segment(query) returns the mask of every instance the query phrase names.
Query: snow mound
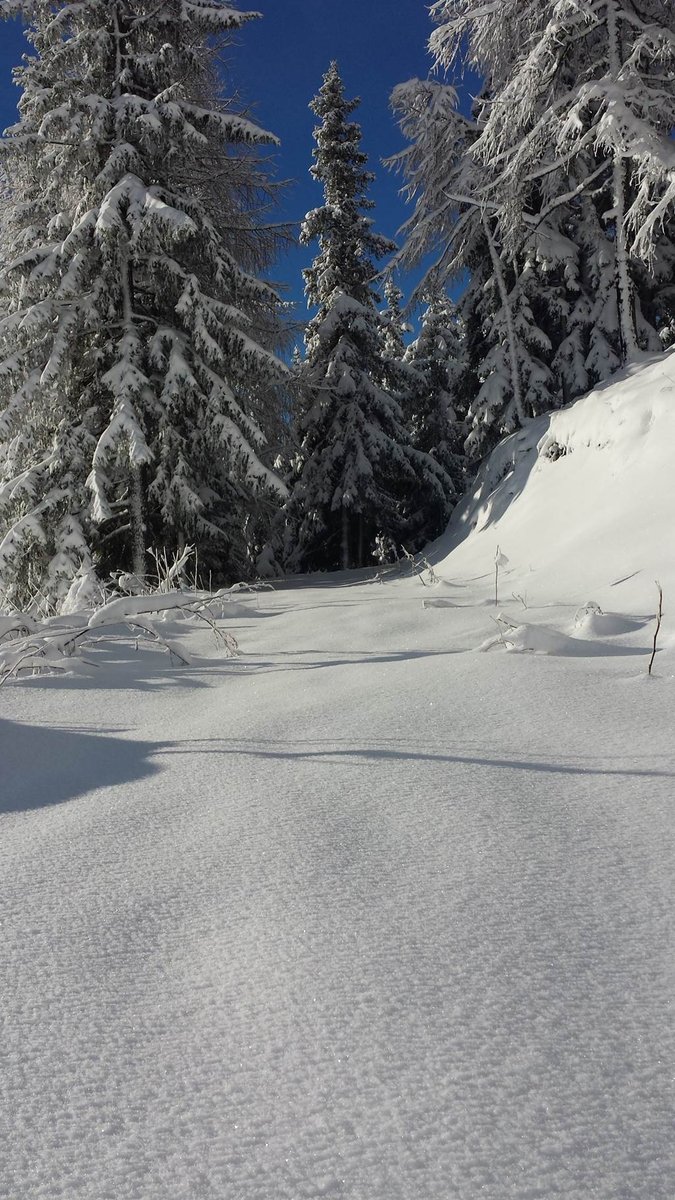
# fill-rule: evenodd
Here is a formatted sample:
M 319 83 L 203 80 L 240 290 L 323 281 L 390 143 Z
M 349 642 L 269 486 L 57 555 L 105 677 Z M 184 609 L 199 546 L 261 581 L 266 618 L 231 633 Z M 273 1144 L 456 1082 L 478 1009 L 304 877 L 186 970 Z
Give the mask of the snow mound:
M 675 352 L 645 357 L 568 408 L 542 416 L 501 443 L 480 469 L 475 485 L 456 509 L 447 532 L 428 552 L 434 566 L 446 579 L 484 579 L 486 589 L 493 588 L 495 550 L 499 544 L 510 562 L 500 574 L 500 596 L 517 595 L 525 604 L 570 603 L 576 610 L 588 595 L 593 595 L 598 612 L 588 614 L 583 630 L 576 629 L 577 636 L 615 636 L 631 631 L 602 609 L 653 614 L 657 579 L 663 582 L 665 597 L 675 588 L 675 556 L 672 531 L 675 512 L 675 474 L 672 469 L 672 448 L 675 443 Z
M 643 654 L 641 648 L 629 646 L 624 647 L 582 637 L 567 635 L 546 624 L 515 623 L 501 614 L 496 620 L 498 632 L 482 644 L 478 649 L 485 651 L 501 646 L 509 652 L 521 653 L 525 652 L 558 656 L 585 657 L 616 655 Z M 608 636 L 601 631 L 600 636 Z
M 630 618 L 617 613 L 604 613 L 600 610 L 594 611 L 584 608 L 576 616 L 573 631 L 573 635 L 578 638 L 586 637 L 593 638 L 615 638 L 638 632 L 647 623 L 645 619 Z

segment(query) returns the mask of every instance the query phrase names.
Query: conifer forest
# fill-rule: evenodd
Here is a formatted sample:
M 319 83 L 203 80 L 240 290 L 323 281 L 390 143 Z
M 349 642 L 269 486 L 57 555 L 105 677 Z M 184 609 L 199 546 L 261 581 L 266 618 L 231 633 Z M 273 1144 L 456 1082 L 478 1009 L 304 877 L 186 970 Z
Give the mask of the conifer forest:
M 347 93 L 337 61 L 329 64 L 310 105 L 316 119 L 313 150 L 306 146 L 318 203 L 296 226 L 275 220 L 274 133 L 261 128 L 228 95 L 218 68 L 224 47 L 245 56 L 248 13 L 221 3 L 2 0 L 2 16 L 24 20 L 31 50 L 16 71 L 20 112 L 2 141 L 3 212 L 0 251 L 0 595 L 23 607 L 38 595 L 50 611 L 58 610 L 76 580 L 131 572 L 145 579 L 150 548 L 174 559 L 189 544 L 198 548 L 201 578 L 220 584 L 261 576 L 370 565 L 392 547 L 416 551 L 439 534 L 485 453 L 531 418 L 569 403 L 646 351 L 666 350 L 673 338 L 675 33 L 672 5 L 661 0 L 561 0 L 557 3 L 438 1 L 430 8 L 429 77 L 399 83 L 390 99 L 402 146 L 386 163 L 369 163 L 362 148 L 357 100 Z M 376 170 L 397 171 L 410 208 L 397 245 L 379 233 L 370 188 Z M 304 272 L 307 323 L 273 287 L 275 263 L 295 236 L 313 255 Z M 469 67 L 482 82 L 468 112 L 461 110 L 455 81 Z M 420 262 L 424 268 L 407 296 L 397 281 Z

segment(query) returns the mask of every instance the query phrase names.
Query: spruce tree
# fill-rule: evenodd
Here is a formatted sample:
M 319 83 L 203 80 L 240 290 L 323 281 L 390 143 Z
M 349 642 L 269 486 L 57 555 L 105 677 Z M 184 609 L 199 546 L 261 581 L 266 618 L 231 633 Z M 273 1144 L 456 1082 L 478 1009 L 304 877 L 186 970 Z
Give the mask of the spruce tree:
M 406 320 L 402 304 L 404 294 L 389 274 L 384 287 L 385 307 L 381 315 L 385 324 L 384 353 L 386 367 L 384 383 L 396 396 L 402 411 L 404 423 L 414 449 L 432 459 L 444 472 L 443 490 L 428 491 L 425 503 L 416 506 L 407 537 L 408 546 L 420 547 L 436 538 L 445 528 L 457 494 L 461 491 L 462 457 L 459 439 L 461 426 L 447 394 L 440 385 L 437 353 L 446 355 L 442 372 L 445 382 L 459 375 L 459 324 L 451 322 L 449 302 L 430 305 L 422 324 L 422 332 L 416 340 L 405 345 L 412 328 Z M 441 308 L 449 324 L 442 330 Z
M 418 383 L 411 401 L 410 419 L 413 444 L 439 462 L 452 480 L 458 495 L 463 491 L 465 466 L 463 444 L 465 433 L 466 412 L 464 392 L 466 384 L 465 335 L 456 307 L 443 292 L 438 291 L 429 297 L 421 318 L 419 335 L 406 350 L 406 360 L 414 370 Z M 444 513 L 438 513 L 429 532 L 432 537 L 441 532 Z
M 403 316 L 402 304 L 403 300 L 403 293 L 390 274 L 386 280 L 383 291 L 386 306 L 382 313 L 383 320 L 385 324 L 385 353 L 388 358 L 396 362 L 404 361 L 405 356 L 405 338 L 410 328 Z
M 362 148 L 360 127 L 350 119 L 359 102 L 347 99 L 337 65 L 333 62 L 311 107 L 319 119 L 312 175 L 324 188 L 324 204 L 307 215 L 300 230 L 302 243 L 318 242 L 320 251 L 305 274 L 307 300 L 316 311 L 308 327 L 302 377 L 308 406 L 300 426 L 301 454 L 297 477 L 283 516 L 287 566 L 297 570 L 362 566 L 371 562 L 378 534 L 398 543 L 421 540 L 426 510 L 444 502 L 451 485 L 439 463 L 412 447 L 401 407 L 401 363 L 387 350 L 388 323 L 377 310 L 380 298 L 374 288 L 375 261 L 395 249 L 392 243 L 374 232 L 367 212 L 373 207 L 365 192 L 372 179 Z
M 449 71 L 460 57 L 482 76 L 484 85 L 470 119 L 459 113 L 455 89 L 441 82 L 413 81 L 396 89 L 393 100 L 410 145 L 394 160 L 407 176 L 407 189 L 416 206 L 407 228 L 406 258 L 413 261 L 435 251 L 434 278 L 443 283 L 469 275 L 463 308 L 477 393 L 470 411 L 469 449 L 474 456 L 533 414 L 572 399 L 643 349 L 652 350 L 671 343 L 673 324 L 672 276 L 675 193 L 671 134 L 675 125 L 675 8 L 658 0 L 553 0 L 509 0 L 488 6 L 477 0 L 436 0 L 430 12 L 437 26 L 429 43 L 438 67 Z
M 532 296 L 538 265 L 532 253 L 522 262 L 502 244 L 492 204 L 480 198 L 487 187 L 488 171 L 474 156 L 473 149 L 480 135 L 480 114 L 485 101 L 480 98 L 471 117 L 459 112 L 456 89 L 438 82 L 414 80 L 395 89 L 393 104 L 410 145 L 389 163 L 405 173 L 408 197 L 415 200 L 415 212 L 404 228 L 407 241 L 399 258 L 410 266 L 435 251 L 436 259 L 417 291 L 436 291 L 450 284 L 465 284 L 462 327 L 468 342 L 464 355 L 475 383 L 469 398 L 465 450 L 472 461 L 491 448 L 498 438 L 557 402 L 555 381 L 546 360 L 552 349 L 547 333 L 540 326 L 540 314 Z
M 266 236 L 249 201 L 265 182 L 254 148 L 275 140 L 217 98 L 214 62 L 217 47 L 254 14 L 241 13 L 217 0 L 168 0 L 159 6 L 151 0 L 5 0 L 3 14 L 24 16 L 35 52 L 15 74 L 22 91 L 19 122 L 7 134 L 2 150 L 12 193 L 0 290 L 4 297 L 0 333 L 0 593 L 20 605 L 39 592 L 50 605 L 59 605 L 78 571 L 132 568 L 142 576 L 149 544 L 172 554 L 187 542 L 197 543 L 203 567 L 219 578 L 244 568 L 247 546 L 243 527 L 261 492 L 276 483 L 259 455 L 264 441 L 249 402 L 256 380 L 267 385 L 282 369 L 260 331 L 272 327 L 279 302 L 254 272 L 266 255 Z
M 497 198 L 502 236 L 511 244 L 526 240 L 528 225 L 541 229 L 561 206 L 568 206 L 573 217 L 582 197 L 595 199 L 600 237 L 611 244 L 617 301 L 620 361 L 628 361 L 649 338 L 636 290 L 636 262 L 653 263 L 656 234 L 675 202 L 671 132 L 675 126 L 675 9 L 659 0 L 580 0 L 572 6 L 565 0 L 551 0 L 541 8 L 547 19 L 542 29 L 539 16 L 522 51 L 515 55 L 508 78 L 489 108 L 475 153 L 494 169 L 492 196 Z

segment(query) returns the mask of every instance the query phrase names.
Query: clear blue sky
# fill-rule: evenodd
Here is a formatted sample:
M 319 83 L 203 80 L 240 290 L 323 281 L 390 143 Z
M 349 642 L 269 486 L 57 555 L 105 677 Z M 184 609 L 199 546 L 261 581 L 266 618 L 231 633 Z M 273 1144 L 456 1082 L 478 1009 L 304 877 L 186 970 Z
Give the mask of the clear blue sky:
M 376 203 L 374 218 L 377 230 L 393 237 L 408 213 L 398 194 L 401 181 L 379 162 L 404 144 L 388 105 L 393 86 L 414 76 L 427 76 L 431 63 L 425 46 L 432 27 L 424 0 L 262 0 L 249 6 L 263 12 L 262 19 L 245 25 L 229 55 L 227 89 L 236 88 L 242 100 L 252 107 L 254 119 L 281 138 L 281 148 L 276 156 L 278 177 L 295 181 L 285 197 L 282 217 L 299 221 L 305 212 L 321 203 L 321 188 L 309 176 L 315 119 L 308 107 L 332 58 L 338 61 L 349 96 L 361 96 L 362 104 L 355 116 L 364 130 L 364 146 L 377 177 L 371 193 Z M 11 67 L 18 62 L 25 45 L 19 28 L 15 23 L 0 22 L 0 128 L 13 121 L 17 93 L 10 79 Z M 302 300 L 301 268 L 311 259 L 311 250 L 299 249 L 286 255 L 275 269 L 276 278 L 286 284 L 293 299 Z M 467 87 L 477 87 L 476 80 L 467 80 Z M 239 8 L 250 7 L 241 0 Z

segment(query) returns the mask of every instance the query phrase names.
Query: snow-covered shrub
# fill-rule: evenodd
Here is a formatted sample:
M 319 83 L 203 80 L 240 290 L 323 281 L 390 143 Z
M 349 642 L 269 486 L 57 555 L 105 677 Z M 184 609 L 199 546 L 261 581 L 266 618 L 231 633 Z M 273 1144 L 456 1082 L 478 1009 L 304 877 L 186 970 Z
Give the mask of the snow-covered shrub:
M 182 646 L 159 630 L 156 622 L 167 614 L 205 622 L 212 630 L 220 647 L 228 657 L 236 657 L 239 645 L 233 635 L 218 628 L 208 605 L 215 598 L 206 593 L 176 591 L 166 593 L 157 592 L 152 595 L 114 597 L 89 613 L 80 611 L 68 619 L 62 617 L 39 623 L 23 616 L 0 617 L 0 684 L 23 674 L 88 673 L 96 667 L 96 660 L 85 656 L 104 640 L 117 640 L 126 634 L 154 644 L 168 655 L 173 664 L 189 666 L 189 659 Z

